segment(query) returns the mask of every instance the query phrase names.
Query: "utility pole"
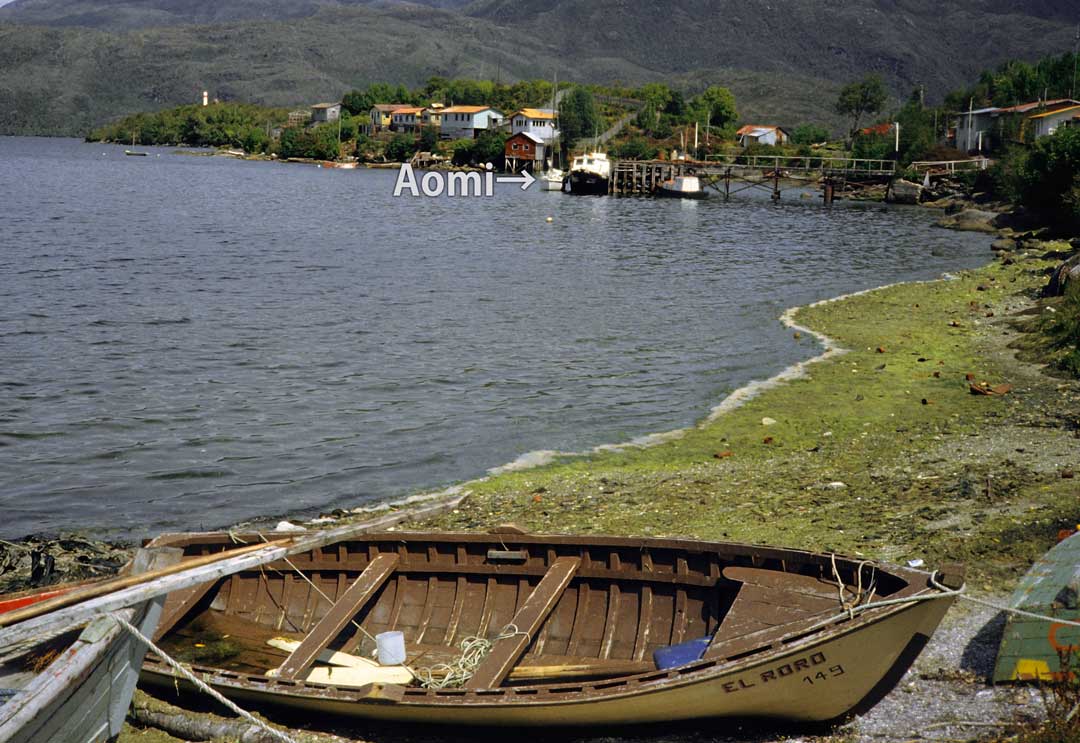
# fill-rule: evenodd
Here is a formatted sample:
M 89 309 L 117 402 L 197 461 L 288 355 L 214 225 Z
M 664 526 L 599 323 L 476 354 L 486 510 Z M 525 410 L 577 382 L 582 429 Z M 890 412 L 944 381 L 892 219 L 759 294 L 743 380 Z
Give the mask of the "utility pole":
M 968 99 L 968 151 L 971 152 L 971 128 L 973 124 L 971 123 L 975 115 L 974 111 L 975 109 L 975 98 L 973 97 Z
M 1078 24 L 1074 44 L 1073 58 L 1074 66 L 1072 78 L 1072 82 L 1070 88 L 1070 99 L 1075 99 L 1075 91 L 1077 72 L 1077 58 L 1078 50 L 1080 50 L 1080 24 Z

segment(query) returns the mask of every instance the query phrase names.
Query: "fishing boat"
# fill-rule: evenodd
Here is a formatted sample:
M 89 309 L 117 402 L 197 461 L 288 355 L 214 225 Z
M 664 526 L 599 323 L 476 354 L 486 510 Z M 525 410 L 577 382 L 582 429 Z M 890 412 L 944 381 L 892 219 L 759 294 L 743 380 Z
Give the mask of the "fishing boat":
M 608 184 L 611 173 L 611 163 L 606 154 L 597 150 L 573 157 L 569 173 L 565 180 L 564 190 L 574 194 L 591 195 L 603 195 L 608 193 Z
M 33 633 L 28 637 L 17 632 L 18 623 L 0 634 L 0 743 L 86 743 L 113 739 L 120 733 L 136 684 L 146 647 L 109 615 L 59 628 L 52 632 Z M 90 582 L 49 588 L 0 598 L 0 619 L 18 612 L 35 613 L 33 608 L 92 587 Z M 165 597 L 159 595 L 120 609 L 115 613 L 147 635 L 155 630 Z M 134 574 L 161 567 L 178 558 L 177 554 L 141 550 L 128 569 Z
M 191 663 L 198 676 L 234 701 L 314 714 L 403 722 L 477 726 L 583 726 L 648 723 L 719 717 L 753 717 L 797 721 L 836 721 L 870 708 L 898 682 L 939 624 L 962 580 L 961 568 L 932 573 L 827 554 L 717 542 L 668 539 L 531 535 L 513 527 L 486 534 L 384 532 L 346 539 L 255 570 L 244 570 L 170 597 L 159 633 L 164 651 Z M 163 536 L 151 544 L 181 548 L 187 556 L 210 555 L 233 544 L 229 534 L 183 534 Z M 152 654 L 143 665 L 142 688 L 191 688 Z M 404 640 L 402 655 L 379 666 L 368 659 L 392 639 Z
M 656 196 L 675 198 L 694 199 L 705 199 L 710 194 L 701 187 L 700 179 L 696 176 L 690 175 L 684 175 L 663 181 L 656 190 Z

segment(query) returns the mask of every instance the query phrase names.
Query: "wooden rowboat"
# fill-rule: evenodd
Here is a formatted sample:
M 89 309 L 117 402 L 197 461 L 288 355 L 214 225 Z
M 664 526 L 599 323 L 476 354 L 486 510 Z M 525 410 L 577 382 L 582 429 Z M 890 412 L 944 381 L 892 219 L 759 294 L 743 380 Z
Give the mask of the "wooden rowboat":
M 491 534 L 379 533 L 352 538 L 170 595 L 158 633 L 165 651 L 191 663 L 195 673 L 236 702 L 361 718 L 446 725 L 577 726 L 643 723 L 713 717 L 757 717 L 801 721 L 834 721 L 870 708 L 894 686 L 924 646 L 952 602 L 927 572 L 795 550 L 684 540 L 532 535 L 500 530 Z M 409 669 L 432 666 L 436 681 L 442 674 L 436 664 L 460 658 L 462 640 L 475 636 L 492 642 L 461 686 L 440 689 L 378 681 L 356 683 L 350 673 L 336 675 L 333 666 L 355 665 L 373 653 L 376 634 L 392 630 L 404 632 Z M 227 534 L 190 534 L 161 537 L 152 544 L 179 547 L 188 555 L 208 555 L 234 544 Z M 143 681 L 168 693 L 185 683 L 151 654 L 143 665 Z M 959 589 L 962 571 L 938 573 L 940 584 Z

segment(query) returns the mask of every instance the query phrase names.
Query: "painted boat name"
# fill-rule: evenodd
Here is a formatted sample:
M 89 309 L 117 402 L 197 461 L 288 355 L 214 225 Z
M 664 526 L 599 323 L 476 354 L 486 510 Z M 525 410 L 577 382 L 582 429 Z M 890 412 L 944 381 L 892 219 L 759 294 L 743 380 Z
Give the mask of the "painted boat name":
M 763 671 L 752 676 L 742 677 L 723 683 L 722 687 L 726 693 L 733 693 L 755 687 L 759 684 L 764 684 L 804 672 L 828 663 L 824 653 L 818 652 L 806 657 L 800 658 L 768 670 Z M 802 680 L 807 683 L 813 684 L 817 681 L 822 681 L 845 674 L 842 665 L 833 665 L 828 668 L 828 673 L 820 671 L 813 675 L 804 675 Z

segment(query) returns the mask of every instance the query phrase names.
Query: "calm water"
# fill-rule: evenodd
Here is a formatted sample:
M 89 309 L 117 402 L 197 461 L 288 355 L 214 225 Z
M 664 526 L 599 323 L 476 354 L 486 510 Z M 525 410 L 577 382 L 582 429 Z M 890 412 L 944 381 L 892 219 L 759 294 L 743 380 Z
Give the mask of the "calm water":
M 391 194 L 395 173 L 232 161 L 152 149 L 149 158 L 124 157 L 122 148 L 61 140 L 0 137 L 0 537 L 76 529 L 132 539 L 168 529 L 211 528 L 259 516 L 298 515 L 369 503 L 471 478 L 537 449 L 575 451 L 693 424 L 733 389 L 818 352 L 812 340 L 795 341 L 776 319 L 786 307 L 898 280 L 930 277 L 989 260 L 987 237 L 934 230 L 924 211 L 851 205 L 823 208 L 818 200 L 741 195 L 730 203 L 577 197 L 503 186 L 494 199 L 394 199 Z

